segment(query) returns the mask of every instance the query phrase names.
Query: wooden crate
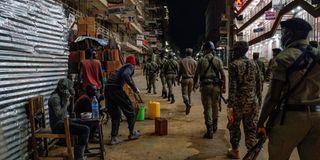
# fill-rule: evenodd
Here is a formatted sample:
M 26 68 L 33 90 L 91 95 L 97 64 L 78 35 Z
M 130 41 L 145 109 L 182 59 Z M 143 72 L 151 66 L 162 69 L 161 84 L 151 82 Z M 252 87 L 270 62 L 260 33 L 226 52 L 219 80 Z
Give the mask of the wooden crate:
M 167 135 L 168 133 L 168 123 L 166 119 L 164 118 L 156 118 L 155 121 L 155 135 L 162 136 Z

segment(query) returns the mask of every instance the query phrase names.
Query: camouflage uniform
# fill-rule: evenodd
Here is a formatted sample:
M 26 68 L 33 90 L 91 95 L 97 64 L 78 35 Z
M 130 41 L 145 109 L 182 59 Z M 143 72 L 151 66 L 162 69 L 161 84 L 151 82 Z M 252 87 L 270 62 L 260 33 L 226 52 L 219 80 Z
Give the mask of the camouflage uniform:
M 159 57 L 158 56 L 157 61 L 158 66 L 159 64 L 160 76 L 162 87 L 162 97 L 165 98 L 167 97 L 166 80 L 166 77 L 164 72 L 164 68 L 163 66 L 166 60 L 163 56 L 163 58 Z
M 266 74 L 265 65 L 261 60 L 257 59 L 256 61 L 255 59 L 256 64 L 258 65 L 260 77 L 261 82 L 260 85 L 260 91 L 262 94 L 263 90 L 263 83 L 265 79 Z M 259 98 L 258 100 L 261 105 L 262 100 L 261 97 L 257 97 Z
M 255 145 L 257 141 L 256 138 L 256 128 L 258 112 L 258 96 L 260 96 L 260 79 L 259 70 L 257 65 L 254 61 L 244 57 L 232 61 L 229 67 L 229 93 L 228 108 L 233 108 L 234 118 L 234 123 L 228 123 L 228 127 L 230 134 L 230 141 L 233 147 L 238 149 L 241 136 L 240 124 L 242 120 L 245 136 L 245 141 L 247 149 L 249 149 Z
M 164 73 L 166 77 L 166 81 L 168 86 L 169 93 L 168 94 L 168 100 L 169 102 L 171 98 L 171 103 L 174 103 L 175 100 L 174 97 L 172 90 L 173 85 L 175 85 L 175 82 L 176 78 L 179 68 L 178 69 L 178 64 L 173 58 L 169 58 L 169 59 L 165 61 L 164 66 Z
M 143 69 L 143 76 L 144 74 L 146 78 L 147 90 L 149 90 L 149 79 L 148 75 L 146 71 L 147 71 L 147 66 L 152 62 L 148 61 L 147 61 Z
M 217 126 L 219 108 L 219 104 L 221 92 L 221 87 L 217 79 L 219 80 L 220 75 L 216 75 L 216 73 L 212 65 L 208 70 L 209 65 L 210 65 L 209 61 L 213 61 L 212 62 L 217 71 L 223 70 L 223 65 L 221 60 L 216 56 L 211 53 L 207 53 L 198 63 L 198 67 L 197 65 L 196 73 L 195 78 L 197 78 L 199 74 L 200 76 L 200 86 L 201 98 L 202 104 L 204 108 L 204 112 L 205 123 L 207 128 L 211 133 Z
M 151 88 L 153 88 L 153 93 L 156 94 L 157 94 L 156 91 L 156 87 L 155 83 L 157 76 L 158 69 L 158 65 L 154 62 L 150 62 L 152 63 L 148 63 L 146 66 L 146 74 L 148 77 L 148 93 L 151 93 Z

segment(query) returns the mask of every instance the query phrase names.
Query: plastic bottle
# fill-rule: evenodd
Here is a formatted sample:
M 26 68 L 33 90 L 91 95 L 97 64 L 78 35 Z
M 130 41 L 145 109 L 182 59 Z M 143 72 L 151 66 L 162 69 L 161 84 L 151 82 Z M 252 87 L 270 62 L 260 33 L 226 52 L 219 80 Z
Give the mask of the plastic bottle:
M 98 101 L 96 97 L 97 96 L 94 96 L 92 102 L 92 119 L 96 119 L 99 118 L 99 106 Z

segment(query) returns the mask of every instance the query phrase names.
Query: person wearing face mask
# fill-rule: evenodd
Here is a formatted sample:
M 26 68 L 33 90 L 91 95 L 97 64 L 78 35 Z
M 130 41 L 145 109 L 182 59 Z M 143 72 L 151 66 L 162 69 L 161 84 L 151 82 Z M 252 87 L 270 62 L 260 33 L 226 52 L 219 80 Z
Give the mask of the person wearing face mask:
M 257 134 L 261 137 L 265 137 L 268 130 L 269 145 L 268 143 L 269 160 L 285 160 L 289 159 L 293 150 L 297 147 L 300 159 L 303 160 L 318 160 L 320 156 L 319 147 L 320 149 L 320 102 L 320 67 L 319 62 L 320 50 L 309 46 L 308 37 L 309 33 L 312 29 L 311 25 L 303 19 L 297 18 L 293 18 L 280 23 L 282 32 L 281 42 L 284 50 L 276 57 L 272 69 L 272 78 L 269 89 L 265 98 L 258 124 Z M 266 131 L 265 123 L 268 118 L 269 122 Z
M 132 77 L 135 69 L 136 61 L 134 56 L 128 56 L 126 59 L 126 63 L 119 69 L 109 76 L 109 78 L 107 81 L 105 91 L 106 103 L 106 107 L 111 117 L 112 124 L 110 145 L 114 145 L 122 142 L 118 137 L 117 138 L 120 124 L 121 115 L 121 111 L 126 117 L 128 125 L 129 133 L 128 140 L 134 140 L 139 138 L 141 134 L 137 131 L 134 131 L 135 121 L 135 112 L 134 107 L 129 97 L 123 89 L 124 83 L 128 84 L 133 91 L 138 94 L 140 91 L 136 86 L 134 82 Z
M 57 87 L 51 95 L 48 101 L 49 115 L 50 126 L 52 130 L 53 133 L 62 134 L 60 133 L 65 133 L 64 128 L 64 117 L 68 117 L 68 113 L 67 108 L 69 106 L 70 102 L 70 97 L 75 94 L 74 93 L 73 87 L 73 83 L 71 80 L 67 79 L 62 79 L 58 81 Z M 78 143 L 75 145 L 74 150 L 74 156 L 75 160 L 82 160 L 85 158 L 84 155 L 85 148 L 88 143 L 88 142 L 90 131 L 89 127 L 77 121 L 70 121 L 69 124 L 70 131 L 71 135 L 77 135 L 78 137 Z

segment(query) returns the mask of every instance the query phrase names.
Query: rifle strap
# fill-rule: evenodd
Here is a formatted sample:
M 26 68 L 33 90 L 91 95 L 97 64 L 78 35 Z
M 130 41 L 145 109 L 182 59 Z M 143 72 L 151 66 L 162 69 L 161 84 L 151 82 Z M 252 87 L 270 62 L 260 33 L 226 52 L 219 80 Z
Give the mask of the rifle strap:
M 299 49 L 303 52 L 302 53 L 297 59 L 288 69 L 286 75 L 287 79 L 286 81 L 288 84 L 288 88 L 289 88 L 287 92 L 282 98 L 280 101 L 280 103 L 284 101 L 286 105 L 289 97 L 291 93 L 295 92 L 295 91 L 301 84 L 317 63 L 316 59 L 314 59 L 311 55 L 310 57 L 309 49 L 310 49 L 309 46 L 305 49 Z M 289 77 L 292 73 L 306 68 L 307 67 L 308 67 L 304 74 L 303 75 L 297 83 L 290 89 L 290 84 Z M 280 125 L 283 125 L 285 117 L 286 109 L 286 107 L 284 106 L 281 117 Z M 309 60 L 311 56 L 312 60 L 312 62 L 309 66 Z M 279 104 L 279 108 L 281 105 L 282 104 Z M 304 64 L 301 63 L 303 62 Z
M 204 73 L 204 75 L 206 75 L 211 67 L 212 67 L 216 75 L 216 78 L 217 76 L 220 80 L 219 72 L 215 65 L 214 66 L 213 61 L 214 57 L 209 60 L 208 61 L 209 65 L 206 69 Z

